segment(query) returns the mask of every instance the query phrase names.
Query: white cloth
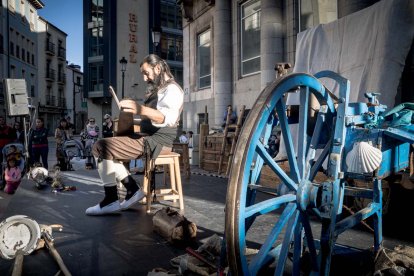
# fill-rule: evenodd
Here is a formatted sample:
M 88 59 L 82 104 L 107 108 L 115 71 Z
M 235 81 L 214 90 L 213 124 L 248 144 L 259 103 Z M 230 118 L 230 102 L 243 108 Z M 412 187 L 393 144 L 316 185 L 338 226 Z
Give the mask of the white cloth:
M 397 90 L 407 55 L 413 42 L 414 30 L 414 0 L 383 0 L 367 8 L 325 25 L 319 25 L 298 34 L 296 50 L 296 62 L 293 72 L 303 72 L 314 74 L 323 70 L 331 70 L 350 80 L 351 85 L 350 102 L 366 102 L 364 92 L 380 92 L 379 102 L 390 107 L 394 107 Z M 338 85 L 333 82 L 322 80 L 326 87 L 338 96 Z
M 157 110 L 161 112 L 164 116 L 164 123 L 158 124 L 152 121 L 152 125 L 156 127 L 176 127 L 179 120 L 179 116 L 181 112 L 183 105 L 184 96 L 183 91 L 174 83 L 170 83 L 166 88 L 159 91 L 158 94 Z
M 182 143 L 188 143 L 188 137 L 187 139 L 186 135 L 182 134 L 179 138 L 179 142 Z

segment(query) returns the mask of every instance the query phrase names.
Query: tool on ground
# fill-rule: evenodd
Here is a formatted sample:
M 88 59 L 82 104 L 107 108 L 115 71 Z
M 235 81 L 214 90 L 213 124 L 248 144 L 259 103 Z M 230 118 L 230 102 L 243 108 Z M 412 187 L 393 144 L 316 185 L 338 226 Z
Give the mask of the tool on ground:
M 24 215 L 15 215 L 3 220 L 0 224 L 0 256 L 4 259 L 15 259 L 12 276 L 18 276 L 22 274 L 24 255 L 30 255 L 34 250 L 39 249 L 46 245 L 49 251 L 58 264 L 61 271 L 65 276 L 70 276 L 71 274 L 63 262 L 53 243 L 52 229 L 59 229 L 60 232 L 63 228 L 62 225 L 55 224 L 51 225 L 40 225 L 34 220 Z
M 3 220 L 0 224 L 0 254 L 3 259 L 15 259 L 12 275 L 17 276 L 21 275 L 22 271 L 24 255 L 28 255 L 37 248 L 41 238 L 41 231 L 39 226 L 35 220 L 23 215 L 16 215 Z
M 60 225 L 41 225 L 41 236 L 45 243 L 45 245 L 48 249 L 50 253 L 57 263 L 62 273 L 66 276 L 68 276 L 72 275 L 64 263 L 60 255 L 54 246 L 54 239 L 52 235 L 52 229 L 56 228 L 60 231 L 64 228 Z

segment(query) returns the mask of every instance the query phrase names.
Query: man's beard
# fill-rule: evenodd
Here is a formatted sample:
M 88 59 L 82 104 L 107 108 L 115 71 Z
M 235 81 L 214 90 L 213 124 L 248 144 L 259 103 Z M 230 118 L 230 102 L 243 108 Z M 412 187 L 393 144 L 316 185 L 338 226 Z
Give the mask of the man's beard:
M 161 84 L 161 74 L 158 74 L 157 76 L 156 74 L 154 80 L 149 80 L 147 81 L 148 87 L 148 91 L 151 93 L 158 90 L 160 88 Z

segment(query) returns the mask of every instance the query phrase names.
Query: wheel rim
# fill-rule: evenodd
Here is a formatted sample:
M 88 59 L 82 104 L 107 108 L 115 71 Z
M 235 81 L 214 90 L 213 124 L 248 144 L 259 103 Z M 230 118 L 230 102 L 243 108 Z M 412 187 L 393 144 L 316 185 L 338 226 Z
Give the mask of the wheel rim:
M 318 159 L 311 158 L 322 138 L 321 134 L 323 126 L 329 125 L 333 128 L 334 124 L 335 108 L 332 99 L 321 83 L 315 77 L 305 74 L 292 74 L 271 84 L 262 92 L 251 111 L 239 137 L 230 175 L 226 206 L 226 225 L 225 229 L 228 261 L 232 272 L 236 275 L 256 274 L 274 260 L 274 255 L 278 258 L 275 275 L 282 274 L 289 251 L 293 251 L 293 261 L 298 262 L 304 246 L 302 240 L 303 234 L 307 242 L 306 247 L 310 254 L 313 270 L 318 270 L 316 251 L 310 224 L 308 212 L 311 207 L 310 196 L 312 192 L 312 182 L 328 155 L 331 147 L 328 140 Z M 272 114 L 275 109 L 280 121 L 282 135 L 285 142 L 290 172 L 286 174 L 266 151 L 266 145 L 271 132 L 274 118 Z M 296 154 L 291 132 L 285 112 L 285 105 L 283 97 L 286 93 L 298 87 L 302 88 L 299 93 L 301 104 L 299 110 L 299 122 L 298 141 L 309 141 L 305 143 L 299 143 Z M 260 181 L 261 170 L 266 164 L 279 178 L 290 192 L 258 199 L 256 184 Z M 268 215 L 276 212 L 274 223 L 270 228 L 262 243 L 258 245 L 256 255 L 250 259 L 246 255 L 249 232 L 259 217 Z M 307 136 L 309 119 L 307 115 L 310 111 L 308 105 L 311 93 L 322 107 L 311 131 L 311 138 Z M 294 273 L 298 274 L 298 268 L 294 268 Z

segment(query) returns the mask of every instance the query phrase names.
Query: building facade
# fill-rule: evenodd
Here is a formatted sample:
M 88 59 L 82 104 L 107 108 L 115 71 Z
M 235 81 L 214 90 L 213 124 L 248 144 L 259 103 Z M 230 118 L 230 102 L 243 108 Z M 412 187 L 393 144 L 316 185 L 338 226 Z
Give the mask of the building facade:
M 183 13 L 184 67 L 184 81 L 185 101 L 183 115 L 184 129 L 191 130 L 197 133 L 199 124 L 204 122 L 205 107 L 207 109 L 210 126 L 219 126 L 223 123 L 224 115 L 227 105 L 232 105 L 234 110 L 238 110 L 244 104 L 248 111 L 253 105 L 263 88 L 275 79 L 275 64 L 282 62 L 295 63 L 296 38 L 298 33 L 319 24 L 328 23 L 378 2 L 378 0 L 363 0 L 359 1 L 337 0 L 328 1 L 318 0 L 314 1 L 288 0 L 281 1 L 271 0 L 235 0 L 229 1 L 179 0 Z M 402 92 L 401 101 L 414 101 L 413 84 L 403 80 L 401 87 Z M 402 75 L 414 76 L 412 50 L 406 62 L 406 69 Z
M 81 66 L 73 64 L 66 65 L 66 83 L 65 87 L 66 91 L 66 106 L 68 111 L 66 115 L 70 117 L 71 121 L 70 121 L 74 126 L 74 132 L 77 134 L 81 132 L 84 127 L 88 117 L 87 110 L 87 102 L 83 95 L 83 72 L 81 72 Z
M 181 15 L 179 7 L 174 0 L 157 0 L 153 1 L 145 0 L 89 0 L 83 2 L 84 22 L 84 95 L 88 100 L 88 115 L 96 119 L 97 124 L 101 126 L 103 116 L 107 113 L 112 114 L 116 117 L 119 111 L 109 92 L 109 86 L 113 87 L 119 99 L 128 97 L 143 102 L 146 86 L 140 73 L 139 65 L 143 58 L 150 53 L 156 53 L 167 60 L 178 82 L 182 81 L 183 63 L 182 65 L 183 55 L 182 46 Z M 161 29 L 161 41 L 156 45 L 152 41 L 152 29 Z M 124 72 L 120 60 L 127 60 Z
M 43 8 L 44 4 L 40 1 L 30 0 L 1 0 L 0 11 L 0 115 L 6 115 L 3 81 L 8 78 L 25 79 L 27 86 L 28 97 L 35 99 L 39 97 L 38 84 L 38 47 L 37 32 L 38 28 L 37 15 L 37 11 Z
M 42 17 L 38 17 L 38 77 L 38 96 L 33 104 L 37 106 L 38 116 L 43 118 L 45 122 L 45 126 L 50 130 L 54 130 L 58 125 L 60 118 L 64 117 L 68 111 L 66 97 L 66 40 L 67 34 L 52 24 Z

